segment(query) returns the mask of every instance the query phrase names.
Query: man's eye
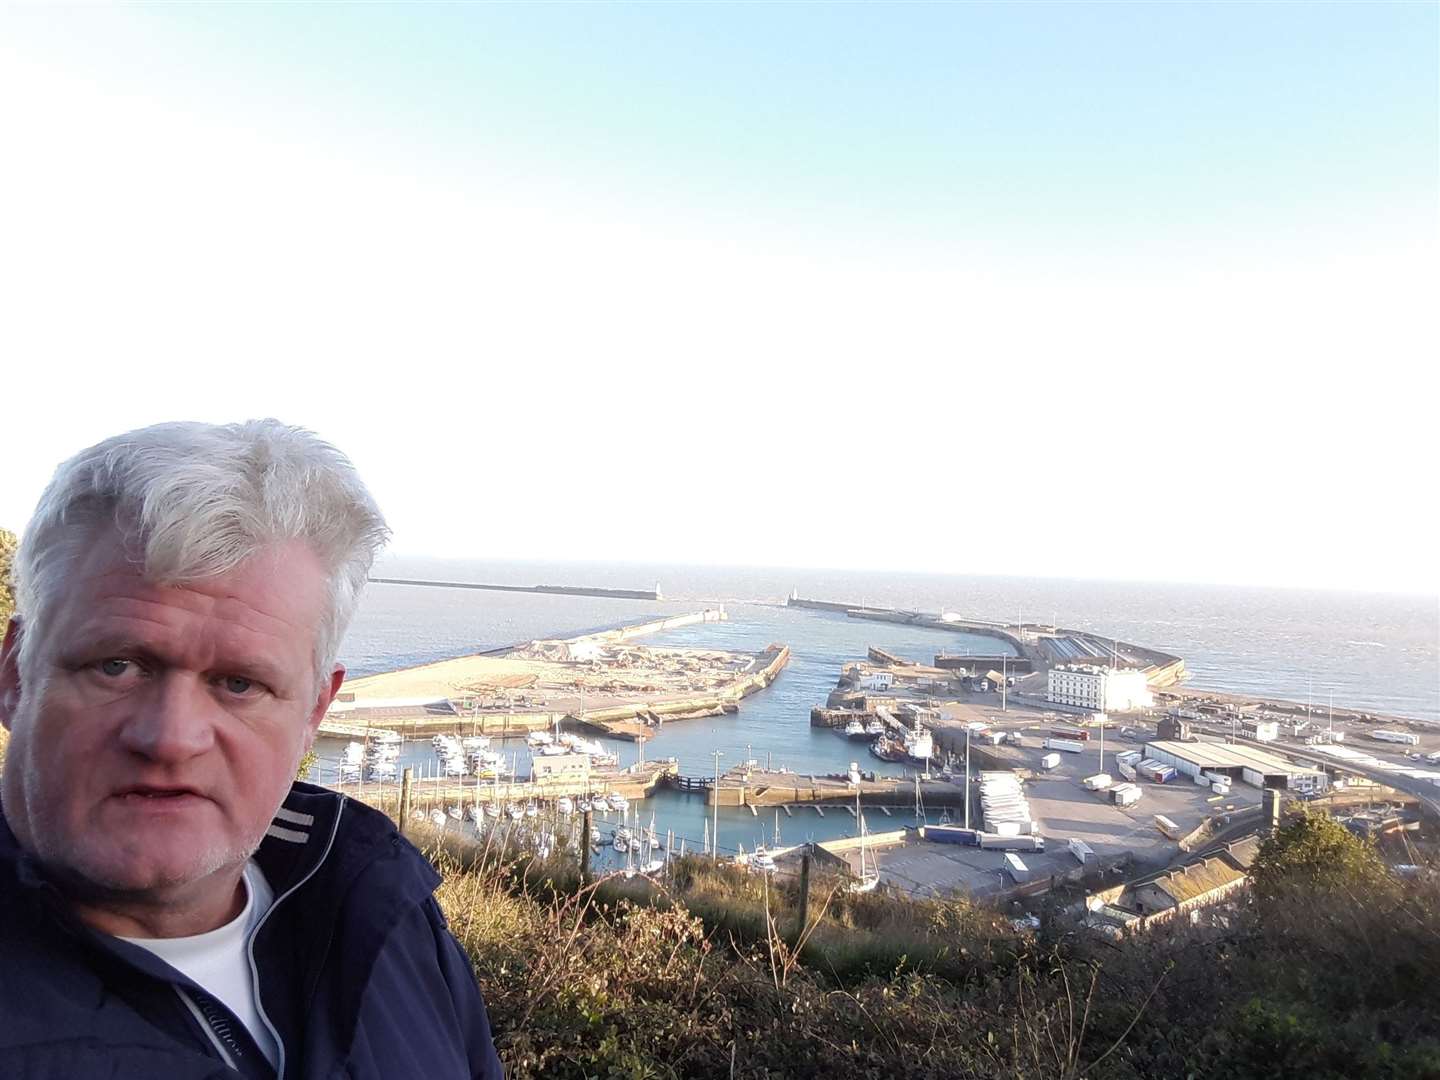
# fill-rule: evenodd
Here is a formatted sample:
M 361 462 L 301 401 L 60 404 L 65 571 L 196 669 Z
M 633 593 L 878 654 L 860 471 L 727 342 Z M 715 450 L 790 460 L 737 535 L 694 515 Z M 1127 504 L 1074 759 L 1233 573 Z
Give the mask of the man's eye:
M 224 678 L 223 684 L 227 692 L 239 696 L 247 695 L 256 685 L 252 680 L 242 677 L 230 676 Z
M 102 674 L 111 677 L 118 677 L 125 674 L 134 667 L 132 661 L 116 658 L 110 658 L 100 662 L 98 668 Z

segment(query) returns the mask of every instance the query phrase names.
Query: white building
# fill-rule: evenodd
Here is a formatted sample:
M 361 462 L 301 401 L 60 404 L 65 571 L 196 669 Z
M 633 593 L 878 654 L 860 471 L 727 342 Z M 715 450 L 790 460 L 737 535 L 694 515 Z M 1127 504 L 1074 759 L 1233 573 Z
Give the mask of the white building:
M 1278 723 L 1274 721 L 1268 721 L 1256 719 L 1246 719 L 1241 722 L 1241 726 L 1251 738 L 1261 742 L 1272 742 L 1278 739 Z
M 865 690 L 878 691 L 887 691 L 892 688 L 894 681 L 894 673 L 887 671 L 871 671 L 863 674 L 860 680 L 860 688 Z
M 1108 668 L 1086 665 L 1059 665 L 1048 672 L 1047 697 L 1049 702 L 1103 712 L 1125 712 L 1150 707 L 1153 702 L 1144 673 L 1139 670 Z

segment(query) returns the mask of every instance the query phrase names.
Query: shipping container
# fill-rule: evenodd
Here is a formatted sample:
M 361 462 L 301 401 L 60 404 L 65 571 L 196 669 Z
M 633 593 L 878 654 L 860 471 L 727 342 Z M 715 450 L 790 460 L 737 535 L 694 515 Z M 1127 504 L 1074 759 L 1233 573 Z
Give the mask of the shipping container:
M 1127 750 L 1115 754 L 1115 760 L 1133 765 L 1137 763 L 1143 759 L 1143 754 L 1137 750 Z
M 1419 736 L 1413 733 L 1390 730 L 1376 730 L 1369 733 L 1373 740 L 1413 746 L 1418 745 L 1420 741 Z
M 1171 819 L 1163 815 L 1155 815 L 1154 821 L 1158 829 L 1165 835 L 1172 840 L 1179 839 L 1183 834 L 1179 826 Z
M 1049 771 L 1059 768 L 1061 761 L 1060 755 L 1056 753 L 1049 753 L 1042 757 L 1040 763 L 1042 770 Z
M 1134 782 L 1137 778 L 1137 773 L 1132 765 L 1125 763 L 1119 763 L 1117 766 L 1117 771 L 1124 780 Z
M 1070 753 L 1082 753 L 1085 745 L 1080 741 L 1057 738 L 1047 738 L 1044 743 L 1044 749 L 1054 751 L 1062 751 Z
M 1029 880 L 1030 876 L 1029 869 L 1020 857 L 1012 853 L 1006 853 L 1004 857 L 1005 869 L 1018 884 Z
M 947 825 L 928 825 L 921 828 L 921 838 L 929 841 L 978 847 L 981 833 L 977 830 Z
M 1093 849 L 1085 842 L 1077 838 L 1073 838 L 1068 841 L 1069 850 L 1081 864 L 1086 864 L 1094 861 L 1095 857 Z
M 1138 785 L 1126 783 L 1128 784 L 1117 785 L 1109 789 L 1109 795 L 1113 804 L 1122 807 L 1128 807 L 1138 802 L 1142 794 L 1142 790 Z
M 1083 779 L 1082 784 L 1087 790 L 1094 791 L 1102 790 L 1110 786 L 1112 779 L 1108 774 L 1100 773 Z
M 1216 782 L 1211 785 L 1211 789 L 1213 793 L 1224 796 L 1231 793 L 1231 785 L 1228 783 L 1223 783 Z

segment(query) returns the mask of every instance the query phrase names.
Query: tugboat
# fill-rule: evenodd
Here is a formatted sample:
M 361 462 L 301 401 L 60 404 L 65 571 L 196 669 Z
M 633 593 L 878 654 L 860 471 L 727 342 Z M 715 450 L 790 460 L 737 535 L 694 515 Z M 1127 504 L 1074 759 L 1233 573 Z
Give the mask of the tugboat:
M 843 728 L 843 733 L 848 739 L 857 740 L 863 740 L 869 737 L 864 724 L 858 719 L 853 719 Z
M 873 755 L 883 761 L 890 762 L 903 762 L 907 756 L 905 746 L 897 740 L 887 736 L 882 736 L 873 742 L 870 748 Z

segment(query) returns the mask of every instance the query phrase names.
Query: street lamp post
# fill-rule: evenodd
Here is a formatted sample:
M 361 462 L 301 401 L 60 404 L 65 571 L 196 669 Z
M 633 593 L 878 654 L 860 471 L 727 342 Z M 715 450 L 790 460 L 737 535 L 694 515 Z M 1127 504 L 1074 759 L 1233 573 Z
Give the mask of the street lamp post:
M 971 732 L 967 722 L 966 733 L 965 770 L 964 789 L 965 811 L 965 828 L 970 829 L 970 808 L 971 786 L 970 761 L 970 742 Z
M 711 837 L 712 849 L 712 861 L 718 861 L 718 828 L 719 784 L 719 759 L 723 756 L 723 751 L 716 750 L 712 752 L 714 759 L 715 779 L 712 794 L 712 833 Z

